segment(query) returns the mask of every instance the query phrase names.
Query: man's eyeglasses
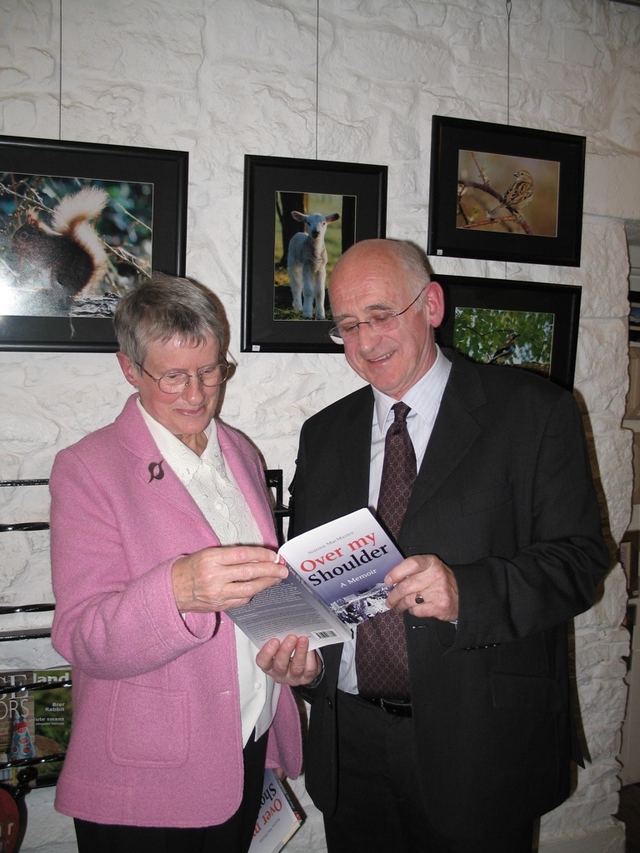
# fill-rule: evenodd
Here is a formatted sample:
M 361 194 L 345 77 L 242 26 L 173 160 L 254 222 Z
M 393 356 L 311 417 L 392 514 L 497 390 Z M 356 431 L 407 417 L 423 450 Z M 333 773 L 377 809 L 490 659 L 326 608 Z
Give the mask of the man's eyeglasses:
M 196 378 L 204 387 L 214 387 L 223 384 L 229 377 L 235 366 L 225 362 L 204 367 L 195 374 L 191 374 L 184 371 L 170 371 L 163 374 L 159 377 L 155 377 L 146 370 L 139 362 L 138 367 L 150 378 L 157 383 L 159 390 L 168 394 L 174 394 L 182 392 L 188 385 L 192 377 Z
M 402 311 L 382 310 L 373 312 L 368 319 L 361 321 L 346 320 L 331 328 L 328 333 L 330 338 L 336 343 L 340 344 L 355 339 L 360 325 L 367 325 L 372 332 L 379 334 L 395 330 L 400 324 L 398 318 L 407 312 L 425 292 L 426 285 L 414 300 Z

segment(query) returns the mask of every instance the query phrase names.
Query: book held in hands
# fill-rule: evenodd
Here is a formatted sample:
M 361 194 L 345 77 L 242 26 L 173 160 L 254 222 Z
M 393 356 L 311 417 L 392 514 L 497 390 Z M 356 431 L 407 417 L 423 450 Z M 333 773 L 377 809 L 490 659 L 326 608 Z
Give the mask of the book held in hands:
M 309 637 L 311 649 L 352 639 L 354 628 L 366 619 L 387 610 L 386 597 L 390 591 L 384 580 L 389 571 L 402 561 L 403 557 L 395 544 L 368 508 L 363 508 L 292 538 L 279 549 L 278 556 L 289 570 L 289 576 L 280 583 L 256 595 L 249 604 L 228 610 L 229 616 L 256 646 L 260 647 L 271 638 L 283 639 L 289 634 Z

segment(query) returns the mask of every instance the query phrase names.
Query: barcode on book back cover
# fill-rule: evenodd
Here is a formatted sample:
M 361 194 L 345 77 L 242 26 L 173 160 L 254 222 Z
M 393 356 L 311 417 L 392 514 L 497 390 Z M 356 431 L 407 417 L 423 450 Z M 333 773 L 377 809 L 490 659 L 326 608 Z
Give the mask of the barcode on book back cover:
M 333 638 L 338 636 L 337 632 L 330 630 L 323 631 L 319 631 L 313 632 L 316 637 L 323 639 L 329 638 Z

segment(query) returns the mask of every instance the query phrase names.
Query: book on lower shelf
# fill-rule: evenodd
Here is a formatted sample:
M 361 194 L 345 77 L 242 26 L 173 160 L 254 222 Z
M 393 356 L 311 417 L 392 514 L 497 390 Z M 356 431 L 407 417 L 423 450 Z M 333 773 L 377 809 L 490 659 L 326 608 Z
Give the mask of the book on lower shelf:
M 57 686 L 71 683 L 71 668 L 63 668 L 11 671 L 0 672 L 0 687 L 3 691 L 0 695 L 0 765 L 17 760 L 46 757 L 65 753 L 69 742 L 72 714 L 70 686 Z M 39 786 L 54 784 L 62 767 L 62 761 L 37 763 L 38 775 L 34 785 Z M 0 781 L 12 785 L 17 785 L 20 766 L 0 767 Z
M 36 756 L 42 757 L 66 753 L 71 735 L 72 713 L 72 691 L 68 687 L 55 685 L 61 682 L 71 682 L 71 668 L 34 670 L 34 682 L 43 689 L 33 689 L 35 742 Z M 59 775 L 63 765 L 62 761 L 39 764 L 37 785 L 53 784 Z
M 284 783 L 279 780 L 275 772 L 270 769 L 265 769 L 263 789 L 260 808 L 255 827 L 249 853 L 278 853 L 298 830 L 302 824 L 303 820 L 302 811 L 296 803 Z
M 278 584 L 257 594 L 248 604 L 227 611 L 228 615 L 256 646 L 260 647 L 271 638 L 284 639 L 289 633 L 309 637 L 309 648 L 313 649 L 351 639 L 358 624 L 388 609 L 385 599 L 390 591 L 383 578 L 404 558 L 396 545 L 368 508 L 363 508 L 292 538 L 278 550 L 279 559 L 289 568 L 289 576 Z
M 26 727 L 23 736 L 32 742 L 35 735 L 34 725 L 33 696 L 31 692 L 19 690 L 20 686 L 33 682 L 33 672 L 29 670 L 0 671 L 0 687 L 2 691 L 0 695 L 0 763 L 5 763 L 11 760 L 12 747 L 14 742 L 14 730 L 17 720 Z M 17 778 L 18 768 L 6 767 L 0 767 L 0 782 L 13 785 L 17 784 Z M 15 688 L 14 692 L 8 688 Z

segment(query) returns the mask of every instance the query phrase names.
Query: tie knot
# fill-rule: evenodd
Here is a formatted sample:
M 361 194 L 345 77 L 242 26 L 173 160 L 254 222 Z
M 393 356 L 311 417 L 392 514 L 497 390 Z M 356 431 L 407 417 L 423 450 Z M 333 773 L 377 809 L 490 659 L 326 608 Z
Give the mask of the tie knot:
M 401 401 L 397 403 L 392 407 L 394 414 L 394 424 L 402 423 L 406 421 L 408 414 L 411 410 L 409 406 Z

